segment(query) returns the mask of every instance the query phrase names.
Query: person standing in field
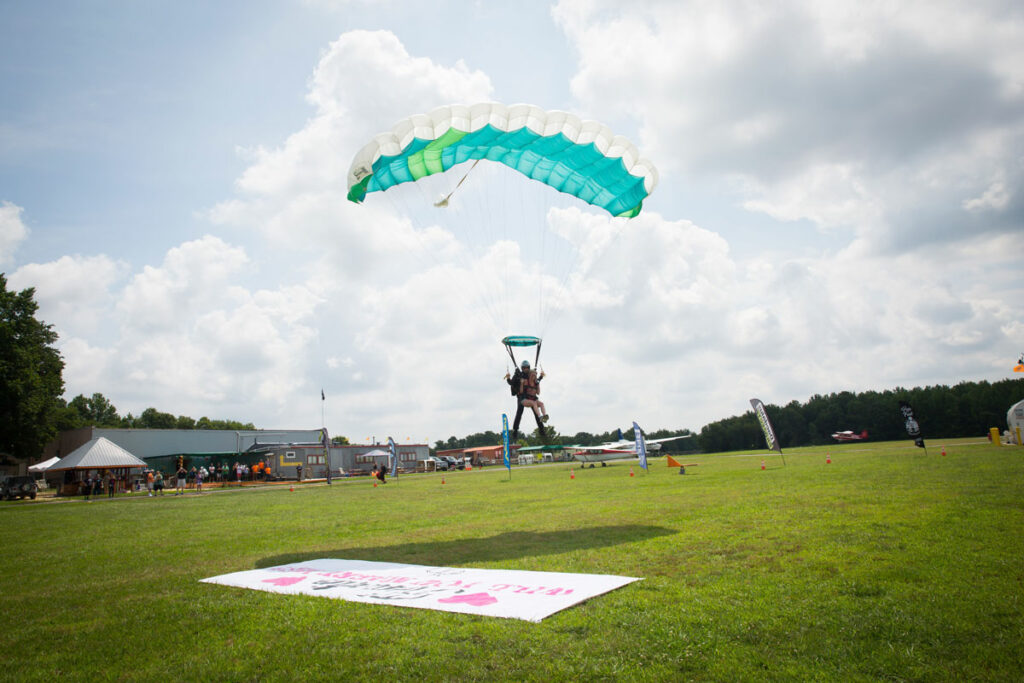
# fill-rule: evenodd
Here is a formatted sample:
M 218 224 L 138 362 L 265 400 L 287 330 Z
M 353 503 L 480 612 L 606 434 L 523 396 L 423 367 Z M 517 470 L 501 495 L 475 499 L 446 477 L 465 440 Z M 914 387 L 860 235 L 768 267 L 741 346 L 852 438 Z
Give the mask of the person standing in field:
M 149 498 L 153 496 L 154 476 L 152 470 L 147 470 L 145 475 L 146 481 L 146 486 Z
M 157 471 L 154 481 L 154 490 L 158 492 L 160 496 L 164 495 L 164 478 L 162 472 Z
M 176 491 L 175 495 L 183 495 L 185 491 L 187 472 L 182 464 L 178 469 L 176 475 Z

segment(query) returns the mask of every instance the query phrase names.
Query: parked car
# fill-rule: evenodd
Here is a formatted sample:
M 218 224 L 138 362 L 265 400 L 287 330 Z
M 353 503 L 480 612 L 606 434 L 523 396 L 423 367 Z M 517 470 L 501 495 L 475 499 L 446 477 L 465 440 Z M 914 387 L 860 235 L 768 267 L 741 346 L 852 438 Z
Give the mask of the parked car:
M 460 469 L 464 469 L 464 465 L 463 461 L 453 456 L 438 456 L 447 461 L 449 470 Z
M 446 471 L 449 469 L 449 465 L 448 461 L 439 457 L 429 456 L 423 460 L 425 470 L 430 471 L 432 467 L 428 464 L 433 462 L 433 471 Z
M 37 493 L 37 485 L 33 476 L 27 475 L 22 476 L 9 476 L 0 483 L 0 498 L 11 500 L 18 498 L 23 499 L 27 497 L 35 500 Z

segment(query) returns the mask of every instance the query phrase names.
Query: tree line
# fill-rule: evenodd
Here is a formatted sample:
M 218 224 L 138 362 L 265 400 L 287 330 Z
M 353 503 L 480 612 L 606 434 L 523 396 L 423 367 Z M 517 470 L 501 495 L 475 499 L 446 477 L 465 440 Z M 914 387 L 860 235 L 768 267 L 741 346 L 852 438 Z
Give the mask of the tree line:
M 866 430 L 871 440 L 881 441 L 908 438 L 899 409 L 901 399 L 911 404 L 925 439 L 986 435 L 991 427 L 1006 428 L 1006 414 L 1012 404 L 1024 398 L 1024 379 L 1007 379 L 991 383 L 987 381 L 963 382 L 953 386 L 937 385 L 907 389 L 899 387 L 886 391 L 844 392 L 813 396 L 804 403 L 793 401 L 783 406 L 765 404 L 766 411 L 782 448 L 835 443 L 831 435 L 838 431 L 850 430 L 859 433 Z M 698 439 L 701 450 L 711 452 L 765 448 L 765 439 L 753 410 L 703 426 Z
M 59 431 L 89 426 L 105 428 L 139 429 L 228 430 L 252 430 L 256 429 L 252 422 L 246 423 L 234 420 L 212 419 L 204 416 L 197 419 L 182 415 L 176 416 L 170 413 L 162 412 L 152 407 L 145 409 L 137 417 L 129 413 L 121 417 L 111 402 L 100 393 L 94 393 L 91 397 L 77 396 L 60 408 L 57 419 Z

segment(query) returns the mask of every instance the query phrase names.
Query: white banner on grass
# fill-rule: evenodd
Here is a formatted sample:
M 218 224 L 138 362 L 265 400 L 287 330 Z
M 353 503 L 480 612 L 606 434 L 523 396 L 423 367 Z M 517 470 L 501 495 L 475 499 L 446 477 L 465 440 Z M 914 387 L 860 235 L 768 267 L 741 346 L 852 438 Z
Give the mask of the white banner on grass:
M 536 622 L 566 608 L 640 579 L 631 577 L 511 570 L 436 567 L 395 563 L 334 559 L 319 559 L 304 562 L 239 572 L 203 579 L 203 582 L 288 594 L 305 594 L 359 602 L 394 605 L 526 620 Z

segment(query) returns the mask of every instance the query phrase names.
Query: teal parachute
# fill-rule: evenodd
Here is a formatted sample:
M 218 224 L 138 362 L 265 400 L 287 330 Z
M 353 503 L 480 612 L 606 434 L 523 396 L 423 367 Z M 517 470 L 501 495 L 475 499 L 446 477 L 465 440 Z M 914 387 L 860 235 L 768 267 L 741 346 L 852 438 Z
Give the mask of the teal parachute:
M 458 267 L 473 272 L 472 286 L 452 287 L 452 296 L 473 297 L 502 334 L 519 329 L 543 336 L 547 327 L 572 300 L 572 287 L 577 287 L 629 219 L 638 216 L 658 180 L 657 170 L 628 139 L 613 134 L 607 126 L 566 113 L 523 104 L 480 103 L 444 106 L 403 120 L 371 139 L 353 158 L 347 179 L 349 200 L 358 204 L 378 195 L 415 228 L 413 232 L 428 253 L 433 245 L 429 228 L 437 226 L 451 234 L 466 251 L 459 256 Z M 431 264 L 451 255 L 443 252 L 418 254 Z M 592 213 L 595 220 L 583 219 L 573 212 Z
M 514 367 L 519 365 L 512 348 L 518 347 L 522 348 L 536 346 L 534 366 L 538 366 L 542 340 L 536 336 L 518 335 L 510 335 L 502 339 L 503 344 L 512 361 Z
M 635 146 L 625 138 L 613 135 L 607 127 L 594 121 L 585 121 L 565 112 L 544 110 L 536 106 L 523 104 L 508 106 L 495 103 L 481 103 L 473 105 L 451 105 L 401 121 L 390 131 L 378 135 L 355 156 L 348 175 L 348 200 L 361 203 L 367 194 L 443 172 L 468 161 L 486 160 L 503 164 L 526 176 L 602 209 L 616 217 L 635 217 L 641 210 L 643 201 L 657 185 L 657 171 L 649 161 L 641 158 Z

